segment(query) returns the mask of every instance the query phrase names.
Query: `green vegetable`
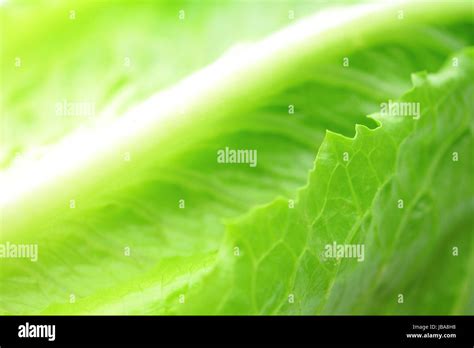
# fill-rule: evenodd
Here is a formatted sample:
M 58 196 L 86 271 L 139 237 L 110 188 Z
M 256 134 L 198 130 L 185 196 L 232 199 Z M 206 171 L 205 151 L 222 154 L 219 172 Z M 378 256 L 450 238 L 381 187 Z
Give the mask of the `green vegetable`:
M 38 245 L 38 259 L 0 257 L 0 314 L 473 314 L 474 221 L 472 133 L 474 53 L 473 48 L 471 2 L 409 2 L 398 4 L 352 5 L 302 18 L 288 19 L 289 11 L 313 11 L 317 8 L 301 2 L 282 2 L 268 6 L 236 1 L 225 5 L 160 2 L 154 5 L 81 3 L 72 21 L 69 8 L 28 8 L 17 14 L 13 3 L 2 8 L 2 83 L 6 91 L 1 103 L 2 134 L 0 185 L 1 221 L 0 245 Z M 68 101 L 93 101 L 93 117 L 70 117 L 80 109 L 69 109 Z M 35 29 L 45 21 L 54 21 L 51 27 L 26 33 L 18 29 L 19 18 Z M 90 39 L 100 31 L 111 41 L 108 45 Z M 179 79 L 214 60 L 225 51 L 224 57 L 185 79 Z M 54 28 L 62 30 L 42 48 L 44 40 Z M 215 45 L 201 53 L 213 34 Z M 289 27 L 270 34 L 288 20 Z M 248 41 L 228 51 L 230 43 Z M 13 160 L 18 151 L 28 159 Z M 234 30 L 237 24 L 246 27 L 240 33 Z M 265 10 L 252 22 L 250 15 Z M 144 39 L 137 47 L 135 33 Z M 14 64 L 16 56 L 22 58 L 20 66 Z

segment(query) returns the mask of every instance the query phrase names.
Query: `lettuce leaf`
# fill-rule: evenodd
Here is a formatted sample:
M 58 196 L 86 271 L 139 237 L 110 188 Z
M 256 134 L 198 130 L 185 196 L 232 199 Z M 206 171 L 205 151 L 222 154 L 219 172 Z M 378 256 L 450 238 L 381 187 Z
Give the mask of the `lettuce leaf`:
M 108 64 L 107 58 L 91 59 L 92 69 L 77 69 L 73 63 L 87 51 L 102 46 L 86 39 L 106 28 L 114 46 L 122 42 L 114 37 L 140 27 L 150 40 L 164 29 L 178 30 L 177 7 L 166 2 L 151 6 L 168 20 L 155 26 L 148 8 L 132 5 L 111 7 L 125 18 L 134 18 L 123 26 L 116 25 L 109 8 L 84 8 L 97 22 L 86 30 L 68 29 L 76 37 L 82 37 L 84 44 L 68 51 L 61 73 L 71 72 L 74 79 L 61 98 L 57 97 L 65 81 L 61 78 L 45 89 L 32 85 L 25 91 L 26 81 L 36 81 L 47 73 L 26 63 L 24 77 L 1 60 L 5 78 L 12 83 L 2 101 L 2 147 L 7 148 L 1 179 L 1 242 L 39 244 L 38 262 L 21 259 L 0 259 L 0 312 L 6 314 L 169 314 L 318 314 L 388 314 L 473 313 L 472 286 L 472 89 L 472 50 L 454 53 L 471 43 L 472 16 L 468 2 L 442 3 L 436 8 L 426 2 L 402 3 L 407 17 L 400 21 L 398 4 L 362 5 L 317 13 L 260 41 L 232 49 L 214 63 L 169 88 L 150 95 L 214 58 L 215 53 L 190 65 L 178 58 L 183 67 L 172 69 L 177 53 L 170 54 L 161 70 L 148 49 L 142 52 L 140 72 L 123 80 L 121 68 Z M 83 98 L 86 90 L 98 102 L 99 116 L 78 126 L 50 120 L 50 116 L 31 107 L 40 99 L 48 108 L 62 98 Z M 219 25 L 231 17 L 230 29 L 256 8 L 238 2 L 219 12 L 211 1 L 199 9 L 200 23 L 191 23 L 182 38 L 188 58 L 202 51 L 202 45 L 186 46 L 196 29 L 215 33 L 211 18 L 220 18 Z M 412 77 L 415 87 L 400 100 L 419 102 L 423 111 L 420 118 L 364 116 L 380 109 L 380 103 L 398 99 L 411 86 L 410 74 L 422 70 L 436 72 L 447 58 L 447 66 L 437 75 L 416 74 Z M 332 242 L 364 244 L 366 252 L 363 263 L 353 259 L 325 260 L 321 253 Z M 225 148 L 258 149 L 258 165 L 223 165 L 216 162 L 216 151 Z M 271 9 L 284 16 L 248 27 L 253 35 L 275 29 L 287 13 L 289 2 Z M 17 47 L 48 32 L 12 39 L 19 34 L 7 26 L 7 53 L 13 57 Z M 35 150 L 40 146 L 46 147 L 41 157 L 24 163 L 12 162 L 13 152 Z M 25 52 L 26 57 L 48 60 L 45 71 L 57 69 L 48 50 Z M 93 78 L 94 71 L 108 75 L 91 91 L 81 77 Z M 160 36 L 157 50 L 181 47 Z M 57 36 L 55 43 L 61 47 L 69 36 Z M 138 11 L 136 17 L 123 15 L 128 10 Z M 217 53 L 231 38 L 212 49 Z M 459 154 L 459 161 L 452 162 L 453 151 Z M 432 266 L 438 270 L 435 274 L 425 271 Z M 453 256 L 453 247 L 459 248 L 459 255 Z M 138 26 L 142 19 L 151 26 Z M 62 29 L 64 19 L 56 17 Z M 445 189 L 453 181 L 458 186 Z M 405 303 L 397 303 L 401 293 Z M 396 207 L 401 198 L 404 208 Z

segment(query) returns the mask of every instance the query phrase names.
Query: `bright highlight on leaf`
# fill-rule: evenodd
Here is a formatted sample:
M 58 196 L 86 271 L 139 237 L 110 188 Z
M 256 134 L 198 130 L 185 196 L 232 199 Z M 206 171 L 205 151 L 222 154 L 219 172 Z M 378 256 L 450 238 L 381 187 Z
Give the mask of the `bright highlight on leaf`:
M 31 4 L 11 0 L 0 7 L 2 74 L 0 166 L 0 314 L 474 314 L 474 277 L 473 92 L 474 60 L 471 1 L 442 2 L 416 1 L 346 2 L 266 1 L 217 3 L 210 1 L 105 2 L 87 1 L 67 5 L 46 1 Z

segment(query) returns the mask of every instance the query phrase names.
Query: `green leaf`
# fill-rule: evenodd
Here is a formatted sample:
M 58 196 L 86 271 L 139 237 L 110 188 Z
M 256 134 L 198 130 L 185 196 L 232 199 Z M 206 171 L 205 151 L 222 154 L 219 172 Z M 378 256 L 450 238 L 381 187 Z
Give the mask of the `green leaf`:
M 179 68 L 170 78 L 153 82 L 154 74 L 147 80 L 139 74 L 123 83 L 139 89 L 125 99 L 107 78 L 90 94 L 99 101 L 101 122 L 95 120 L 81 133 L 57 138 L 78 125 L 60 125 L 51 136 L 52 124 L 14 98 L 2 103 L 2 110 L 11 110 L 12 127 L 22 136 L 9 136 L 5 144 L 22 150 L 53 142 L 44 155 L 22 168 L 14 163 L 2 172 L 2 242 L 39 244 L 39 262 L 22 259 L 0 259 L 0 312 L 11 314 L 103 313 L 138 314 L 185 313 L 357 313 L 453 311 L 470 313 L 468 267 L 457 273 L 451 295 L 444 284 L 425 276 L 444 293 L 424 303 L 419 297 L 425 287 L 405 285 L 424 278 L 414 272 L 395 273 L 415 260 L 422 273 L 440 245 L 440 234 L 469 250 L 471 240 L 455 239 L 453 233 L 439 221 L 436 235 L 429 237 L 421 224 L 396 259 L 392 258 L 403 239 L 392 228 L 434 216 L 456 219 L 466 239 L 472 207 L 462 202 L 473 193 L 460 187 L 460 194 L 447 200 L 454 211 L 444 213 L 433 190 L 429 199 L 407 196 L 405 190 L 428 184 L 418 181 L 431 173 L 431 159 L 415 160 L 416 173 L 408 172 L 395 161 L 421 144 L 430 152 L 444 141 L 425 136 L 432 133 L 434 109 L 451 128 L 455 126 L 440 109 L 445 104 L 461 118 L 469 118 L 469 60 L 463 60 L 452 79 L 440 75 L 425 83 L 419 74 L 414 92 L 427 114 L 417 121 L 377 118 L 381 126 L 363 116 L 380 109 L 380 103 L 396 99 L 410 87 L 410 73 L 422 70 L 436 71 L 450 54 L 472 43 L 468 34 L 472 19 L 465 11 L 466 3 L 434 7 L 416 2 L 405 7 L 413 15 L 400 25 L 396 7 L 385 5 L 361 11 L 359 17 L 340 10 L 342 22 L 320 33 L 324 13 L 304 20 L 260 42 L 230 52 L 219 61 L 176 85 L 138 104 L 139 96 L 147 95 L 205 63 L 207 57 L 188 70 Z M 322 263 L 318 258 L 322 244 L 342 240 L 366 241 L 366 260 L 360 264 L 349 261 Z M 216 162 L 216 151 L 225 148 L 258 149 L 258 165 L 223 165 Z M 396 210 L 387 210 L 386 192 L 404 194 L 404 202 L 413 212 L 405 218 Z M 63 79 L 58 86 L 42 90 L 32 87 L 26 98 L 47 100 L 53 106 Z M 457 176 L 469 183 L 468 161 L 460 162 L 458 172 L 426 179 L 433 183 Z M 90 71 L 108 72 L 112 79 L 123 74 L 116 66 L 105 69 L 107 62 L 91 60 L 96 65 Z M 317 151 L 316 166 L 294 209 L 288 209 L 288 199 L 295 199 L 297 189 L 305 184 Z M 8 69 L 7 81 L 20 80 L 9 90 L 13 96 L 32 75 L 18 76 Z M 208 3 L 201 23 L 188 27 L 189 32 L 202 27 L 218 10 Z M 89 30 L 91 36 L 101 27 L 127 32 L 103 14 L 104 22 Z M 110 87 L 108 93 L 123 103 L 109 115 L 106 111 L 110 101 L 101 94 Z M 70 53 L 70 63 L 98 44 L 87 43 Z M 32 129 L 27 117 L 35 119 L 40 128 L 38 137 L 26 144 Z M 74 80 L 72 98 L 80 97 L 88 84 Z M 71 72 L 75 78 L 89 74 L 69 63 L 60 71 Z M 393 291 L 403 291 L 407 300 L 406 307 L 397 307 Z M 241 21 L 235 4 L 220 17 Z M 455 90 L 466 100 L 453 106 L 450 92 Z M 248 28 L 252 34 L 276 28 L 277 19 L 259 30 Z M 346 148 L 351 160 L 345 166 L 338 157 Z M 254 212 L 253 207 L 271 202 L 276 196 L 287 196 Z M 420 257 L 415 253 L 423 241 L 430 245 Z M 247 213 L 246 217 L 227 227 L 225 221 Z M 185 47 L 191 58 L 201 47 Z M 241 15 L 245 17 L 254 8 L 247 4 Z M 360 122 L 355 139 L 351 141 L 355 124 Z M 397 175 L 404 179 L 397 185 L 391 183 Z M 180 25 L 170 19 L 162 27 Z M 161 27 L 149 27 L 149 37 Z M 154 64 L 140 66 L 142 73 Z M 295 114 L 289 114 L 289 105 L 294 105 Z M 294 295 L 294 303 L 288 303 L 288 295 Z M 402 151 L 411 140 L 415 145 Z M 432 304 L 442 299 L 443 307 Z M 36 54 L 48 58 L 47 51 Z M 341 64 L 349 57 L 349 67 Z M 425 210 L 417 210 L 421 200 Z M 168 12 L 175 20 L 176 10 Z M 377 13 L 377 20 L 366 22 Z M 403 225 L 402 233 L 411 232 Z
M 196 300 L 186 308 L 190 311 L 232 314 L 240 313 L 335 314 L 467 314 L 473 312 L 473 277 L 474 239 L 472 234 L 474 202 L 474 188 L 472 184 L 473 108 L 472 94 L 474 89 L 470 76 L 474 73 L 474 50 L 470 49 L 462 55 L 460 67 L 452 67 L 451 62 L 437 75 L 415 74 L 416 87 L 402 98 L 403 102 L 420 102 L 422 113 L 420 120 L 376 115 L 371 116 L 381 124 L 374 130 L 358 125 L 353 139 L 328 132 L 320 148 L 308 184 L 300 193 L 293 209 L 289 208 L 288 201 L 281 198 L 228 226 L 228 235 L 213 273 L 203 280 L 201 288 L 191 294 Z M 364 258 L 327 258 L 326 247 L 334 244 L 364 245 Z M 240 256 L 232 253 L 235 246 L 240 247 Z M 348 161 L 344 161 L 344 153 L 348 154 Z M 399 295 L 403 295 L 403 302 L 399 303 Z M 217 299 L 214 293 L 222 293 Z M 453 160 L 456 152 L 458 160 Z

